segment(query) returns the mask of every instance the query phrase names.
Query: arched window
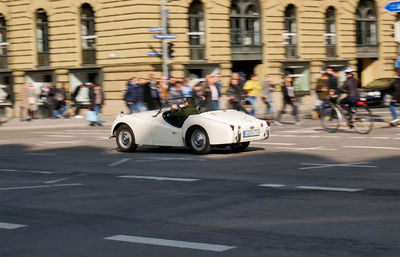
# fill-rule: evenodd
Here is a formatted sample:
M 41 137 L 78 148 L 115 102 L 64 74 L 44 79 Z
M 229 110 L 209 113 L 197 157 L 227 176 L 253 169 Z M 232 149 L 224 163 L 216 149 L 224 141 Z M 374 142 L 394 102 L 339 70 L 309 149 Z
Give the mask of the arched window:
M 38 66 L 49 66 L 49 41 L 48 24 L 48 20 L 46 12 L 42 9 L 38 9 L 36 13 L 36 34 L 37 46 L 38 62 Z
M 327 57 L 336 57 L 336 17 L 335 8 L 331 6 L 327 10 L 325 16 L 326 32 L 325 37 L 326 37 Z
M 231 44 L 238 46 L 261 46 L 261 16 L 260 11 L 259 4 L 257 0 L 233 0 L 231 6 L 230 16 L 231 38 Z
M 7 39 L 7 33 L 6 22 L 4 16 L 0 14 L 0 68 L 7 68 L 8 64 L 7 59 L 7 44 L 8 46 Z
M 356 39 L 357 45 L 375 46 L 378 44 L 377 33 L 377 15 L 375 2 L 372 0 L 361 0 L 358 5 L 356 13 Z
M 297 58 L 297 26 L 296 7 L 293 5 L 288 5 L 285 11 L 285 34 L 284 34 L 286 41 L 285 40 L 286 48 L 286 57 L 289 58 Z
M 205 31 L 204 14 L 203 7 L 202 3 L 198 0 L 194 0 L 191 4 L 189 8 L 189 33 L 190 55 L 190 60 L 203 60 L 206 58 L 205 53 Z
M 83 4 L 81 7 L 81 25 L 82 59 L 82 64 L 96 64 L 96 53 L 95 46 L 97 37 L 95 33 L 95 18 L 94 13 L 92 7 L 88 4 Z

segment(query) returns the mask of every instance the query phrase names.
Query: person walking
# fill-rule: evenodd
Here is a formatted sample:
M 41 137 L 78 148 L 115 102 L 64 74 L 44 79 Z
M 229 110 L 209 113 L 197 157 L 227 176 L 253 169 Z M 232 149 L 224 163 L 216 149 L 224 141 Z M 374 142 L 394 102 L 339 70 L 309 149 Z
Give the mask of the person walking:
M 255 74 L 251 74 L 253 75 L 250 75 L 250 79 L 245 83 L 243 89 L 246 93 L 246 95 L 252 107 L 252 110 L 250 111 L 250 115 L 255 116 L 256 107 L 257 97 L 261 89 L 261 86 L 259 82 L 258 83 L 258 78 Z
M 181 88 L 181 90 L 183 94 L 184 97 L 191 97 L 193 96 L 193 92 L 192 88 L 189 84 L 189 80 L 188 78 L 184 78 L 183 84 Z
M 37 109 L 37 100 L 35 92 L 35 87 L 34 89 L 33 85 L 23 84 L 20 93 L 21 106 L 20 111 L 20 120 L 23 121 L 30 121 L 34 118 L 34 114 Z
M 75 108 L 74 117 L 78 119 L 84 118 L 83 117 L 80 113 L 81 108 L 83 107 L 86 100 L 89 99 L 89 89 L 88 87 L 92 84 L 88 83 L 85 83 L 78 86 L 77 86 L 71 96 L 71 100 L 74 102 Z
M 175 81 L 173 85 L 170 89 L 169 94 L 170 99 L 175 99 L 171 101 L 171 104 L 180 104 L 182 99 L 176 99 L 177 98 L 182 98 L 183 96 L 182 90 L 181 89 L 183 82 L 181 81 Z
M 266 105 L 266 110 L 265 114 L 267 117 L 272 116 L 272 111 L 273 107 L 272 100 L 272 91 L 276 90 L 275 89 L 275 85 L 273 84 L 272 83 L 272 77 L 271 75 L 267 75 L 261 89 L 260 95 L 263 101 Z
M 316 89 L 315 88 L 318 99 L 318 103 L 316 105 L 315 112 L 312 112 L 312 118 L 315 119 L 319 119 L 322 110 L 328 106 L 329 92 L 330 89 L 329 84 L 329 75 L 325 72 L 319 80 L 318 78 Z
M 244 92 L 242 88 L 238 79 L 236 78 L 232 78 L 230 82 L 229 89 L 228 87 L 227 94 L 229 98 L 229 103 L 233 108 L 234 109 L 238 111 L 243 111 L 246 113 L 248 112 L 243 107 L 241 101 L 242 103 L 242 97 L 244 94 Z
M 210 75 L 207 75 L 206 78 L 206 92 L 209 92 L 209 97 L 206 101 L 211 102 L 211 110 L 219 110 L 219 104 L 220 92 L 216 84 L 216 80 L 214 76 Z
M 64 82 L 61 86 L 61 88 L 55 88 L 54 90 L 53 99 L 54 97 L 54 102 L 53 117 L 56 118 L 65 118 L 64 114 L 67 108 L 67 102 L 66 85 Z
M 299 125 L 303 124 L 300 120 L 298 116 L 298 107 L 296 101 L 296 99 L 292 82 L 293 81 L 292 77 L 288 74 L 286 74 L 284 78 L 284 81 L 282 87 L 283 101 L 283 105 L 281 110 L 279 113 L 277 118 L 275 122 L 276 125 L 282 125 L 281 120 L 282 115 L 285 113 L 286 106 L 289 104 L 292 108 L 292 114 L 295 120 L 295 125 Z
M 396 111 L 396 104 L 398 107 L 400 111 L 400 70 L 399 68 L 395 68 L 394 70 L 394 74 L 395 80 L 392 86 L 391 85 L 392 98 L 391 102 L 389 106 L 393 119 L 390 123 L 393 127 L 394 126 L 400 123 L 400 119 Z
M 104 94 L 99 85 L 97 85 L 93 83 L 89 90 L 90 106 L 90 110 L 94 111 L 96 116 L 96 117 L 95 121 L 90 121 L 90 126 L 96 126 L 94 125 L 102 126 L 102 122 L 100 118 L 100 114 L 101 108 L 104 103 Z

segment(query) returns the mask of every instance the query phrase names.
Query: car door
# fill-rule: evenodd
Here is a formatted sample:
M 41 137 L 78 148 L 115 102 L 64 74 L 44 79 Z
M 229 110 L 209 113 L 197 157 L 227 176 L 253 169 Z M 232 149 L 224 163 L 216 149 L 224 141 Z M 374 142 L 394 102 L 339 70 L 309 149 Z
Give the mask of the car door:
M 154 119 L 152 123 L 152 137 L 153 143 L 154 145 L 169 146 L 184 146 L 182 136 L 182 129 L 174 126 L 169 123 L 165 121 L 162 114 L 160 114 L 156 117 L 154 117 Z

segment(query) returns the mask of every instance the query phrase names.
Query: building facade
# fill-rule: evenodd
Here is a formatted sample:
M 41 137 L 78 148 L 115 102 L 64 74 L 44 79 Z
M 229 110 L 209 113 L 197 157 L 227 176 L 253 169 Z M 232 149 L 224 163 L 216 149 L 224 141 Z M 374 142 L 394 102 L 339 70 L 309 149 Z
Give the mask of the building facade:
M 168 33 L 178 35 L 172 40 L 174 51 L 169 65 L 170 75 L 178 78 L 189 77 L 202 77 L 210 73 L 221 73 L 227 86 L 232 71 L 239 71 L 247 74 L 256 73 L 262 80 L 267 73 L 272 75 L 276 83 L 280 83 L 282 74 L 288 73 L 295 77 L 295 88 L 304 103 L 310 102 L 312 89 L 322 71 L 328 66 L 341 71 L 346 65 L 355 69 L 363 85 L 378 77 L 391 77 L 395 60 L 399 54 L 393 27 L 399 17 L 382 9 L 388 1 L 375 0 L 178 0 L 167 2 L 168 16 Z M 80 83 L 93 82 L 101 85 L 105 93 L 106 103 L 102 111 L 106 114 L 114 114 L 123 108 L 122 93 L 130 76 L 147 77 L 150 72 L 159 77 L 163 74 L 161 57 L 148 55 L 150 51 L 161 51 L 161 41 L 152 37 L 156 32 L 150 32 L 149 27 L 161 27 L 160 0 L 0 0 L 0 92 L 5 92 L 9 95 L 0 99 L 0 111 L 9 115 L 17 115 L 19 91 L 23 83 L 52 83 L 56 85 L 67 83 L 71 92 Z

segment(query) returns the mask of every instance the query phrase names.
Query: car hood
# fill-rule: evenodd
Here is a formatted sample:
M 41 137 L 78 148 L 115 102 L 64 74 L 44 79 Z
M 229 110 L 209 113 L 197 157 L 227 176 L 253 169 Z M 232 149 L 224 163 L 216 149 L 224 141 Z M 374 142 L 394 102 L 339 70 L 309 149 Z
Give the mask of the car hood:
M 217 110 L 219 111 L 214 111 L 206 112 L 201 114 L 202 117 L 210 119 L 228 124 L 232 124 L 244 122 L 254 122 L 259 120 L 255 118 L 242 112 L 241 112 L 234 110 Z

